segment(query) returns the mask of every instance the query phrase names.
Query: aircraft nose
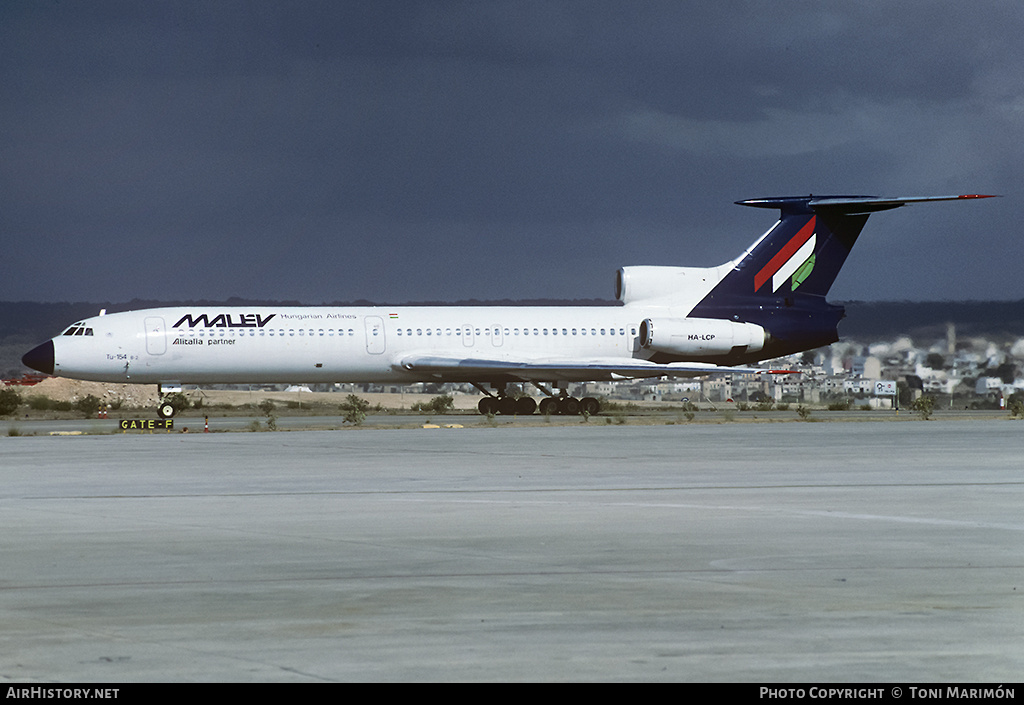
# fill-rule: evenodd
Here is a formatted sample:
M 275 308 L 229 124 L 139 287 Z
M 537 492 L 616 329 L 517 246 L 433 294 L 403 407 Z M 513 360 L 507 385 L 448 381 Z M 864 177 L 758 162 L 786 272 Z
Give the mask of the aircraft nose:
M 25 354 L 22 358 L 22 363 L 26 366 L 30 368 L 49 375 L 54 374 L 54 345 L 52 340 L 37 346 Z

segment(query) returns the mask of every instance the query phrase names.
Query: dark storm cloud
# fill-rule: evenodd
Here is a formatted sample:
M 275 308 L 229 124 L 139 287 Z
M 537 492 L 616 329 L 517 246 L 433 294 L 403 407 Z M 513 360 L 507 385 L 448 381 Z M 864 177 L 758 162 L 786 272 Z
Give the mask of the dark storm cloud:
M 625 263 L 716 265 L 740 252 L 771 223 L 771 215 L 730 205 L 740 198 L 810 192 L 924 195 L 978 191 L 1003 193 L 999 201 L 919 206 L 873 217 L 833 292 L 834 298 L 1024 298 L 1023 246 L 1015 234 L 1024 121 L 1022 19 L 1014 3 L 597 3 L 74 3 L 14 2 L 0 10 L 0 156 L 0 221 L 4 234 L 0 299 L 287 298 L 311 302 L 364 298 L 385 301 L 470 298 L 611 297 L 613 269 Z

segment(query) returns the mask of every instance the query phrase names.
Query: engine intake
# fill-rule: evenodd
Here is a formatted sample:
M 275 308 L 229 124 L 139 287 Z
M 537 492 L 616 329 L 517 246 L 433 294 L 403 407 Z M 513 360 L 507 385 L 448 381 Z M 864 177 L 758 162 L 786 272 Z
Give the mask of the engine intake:
M 640 323 L 639 340 L 642 348 L 677 355 L 702 356 L 726 355 L 732 353 L 756 352 L 762 350 L 769 335 L 764 328 L 756 324 L 714 319 L 691 318 L 683 319 L 649 319 Z

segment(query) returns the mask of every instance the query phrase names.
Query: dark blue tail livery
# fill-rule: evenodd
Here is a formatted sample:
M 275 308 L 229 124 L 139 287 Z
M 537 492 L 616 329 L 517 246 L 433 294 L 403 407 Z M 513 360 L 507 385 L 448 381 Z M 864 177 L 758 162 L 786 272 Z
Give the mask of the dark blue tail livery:
M 763 352 L 776 357 L 838 341 L 836 326 L 845 314 L 843 308 L 826 302 L 825 298 L 870 214 L 918 202 L 988 198 L 983 195 L 933 197 L 881 198 L 866 196 L 812 196 L 773 198 L 739 201 L 739 205 L 780 209 L 780 221 L 747 251 L 731 271 L 688 315 L 695 317 L 718 318 L 760 324 L 771 336 Z M 749 362 L 744 357 L 731 364 Z

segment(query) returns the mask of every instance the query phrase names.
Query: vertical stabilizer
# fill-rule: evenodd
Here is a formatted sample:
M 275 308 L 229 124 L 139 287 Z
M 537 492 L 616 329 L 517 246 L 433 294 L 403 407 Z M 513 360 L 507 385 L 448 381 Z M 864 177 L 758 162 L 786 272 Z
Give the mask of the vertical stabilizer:
M 774 354 L 780 355 L 828 344 L 838 339 L 836 326 L 844 314 L 842 307 L 827 304 L 825 298 L 871 213 L 897 208 L 910 203 L 987 198 L 984 194 L 959 196 L 880 198 L 869 196 L 814 196 L 771 198 L 739 201 L 739 205 L 780 209 L 779 222 L 734 263 L 733 268 L 688 315 L 696 317 L 719 318 L 759 324 L 769 331 L 775 344 Z

